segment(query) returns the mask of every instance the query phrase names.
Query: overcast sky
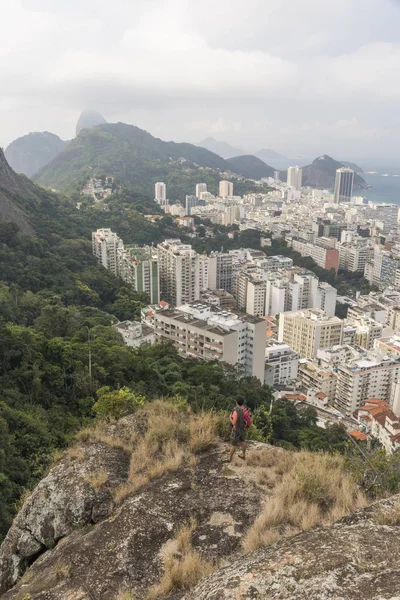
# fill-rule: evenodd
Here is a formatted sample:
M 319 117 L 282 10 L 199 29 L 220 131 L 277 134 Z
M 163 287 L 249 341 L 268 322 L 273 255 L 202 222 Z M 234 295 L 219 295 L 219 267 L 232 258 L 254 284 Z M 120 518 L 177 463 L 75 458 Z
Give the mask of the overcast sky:
M 197 142 L 209 135 L 248 150 L 269 148 L 291 155 L 312 155 L 326 152 L 343 158 L 400 155 L 400 0 L 176 0 L 0 0 L 0 146 L 30 131 L 50 130 L 65 139 L 73 137 L 77 118 L 83 108 L 97 109 L 110 121 L 123 121 L 137 125 L 164 139 Z

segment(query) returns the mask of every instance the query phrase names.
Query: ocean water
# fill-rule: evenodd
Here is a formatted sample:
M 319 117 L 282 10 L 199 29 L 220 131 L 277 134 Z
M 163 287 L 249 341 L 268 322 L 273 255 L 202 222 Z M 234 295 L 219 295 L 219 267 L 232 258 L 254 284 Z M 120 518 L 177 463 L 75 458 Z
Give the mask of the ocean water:
M 389 176 L 385 177 L 381 175 L 372 175 L 363 173 L 362 176 L 368 185 L 373 186 L 367 190 L 356 190 L 353 193 L 362 195 L 374 202 L 383 203 L 391 203 L 400 205 L 400 176 L 398 177 Z

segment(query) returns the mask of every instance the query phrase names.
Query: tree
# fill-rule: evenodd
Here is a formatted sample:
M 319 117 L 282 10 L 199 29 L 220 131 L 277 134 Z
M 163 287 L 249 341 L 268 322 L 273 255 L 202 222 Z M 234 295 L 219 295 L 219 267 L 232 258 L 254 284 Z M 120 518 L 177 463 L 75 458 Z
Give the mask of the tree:
M 93 409 L 97 418 L 104 420 L 118 419 L 133 413 L 139 408 L 143 406 L 146 400 L 144 396 L 136 394 L 126 387 L 113 391 L 108 387 L 103 387 L 97 391 L 98 401 L 94 404 Z

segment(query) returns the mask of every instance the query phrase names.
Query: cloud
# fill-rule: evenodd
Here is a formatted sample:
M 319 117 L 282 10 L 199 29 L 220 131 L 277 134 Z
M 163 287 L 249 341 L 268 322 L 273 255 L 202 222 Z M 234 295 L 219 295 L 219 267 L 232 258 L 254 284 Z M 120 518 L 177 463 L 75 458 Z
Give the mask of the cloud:
M 0 28 L 2 43 L 0 47 L 0 145 L 30 130 L 50 129 L 66 138 L 73 135 L 74 123 L 81 109 L 91 107 L 103 111 L 109 120 L 127 120 L 166 138 L 193 141 L 212 135 L 246 148 L 271 147 L 284 152 L 317 153 L 397 152 L 397 138 L 400 134 L 397 106 L 400 95 L 400 40 L 398 28 L 399 4 L 391 0 L 337 0 L 333 3 L 310 0 L 204 0 L 200 3 L 183 0 L 115 0 L 111 3 L 104 0 L 15 0 L 11 3 L 4 3 Z

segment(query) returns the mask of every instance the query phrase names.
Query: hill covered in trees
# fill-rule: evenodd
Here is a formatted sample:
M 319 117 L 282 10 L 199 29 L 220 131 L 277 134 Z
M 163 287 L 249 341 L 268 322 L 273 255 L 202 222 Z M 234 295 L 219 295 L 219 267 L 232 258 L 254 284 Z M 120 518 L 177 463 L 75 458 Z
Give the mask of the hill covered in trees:
M 5 151 L 6 158 L 11 167 L 18 173 L 22 173 L 30 177 L 55 157 L 62 149 L 67 142 L 63 141 L 57 135 L 47 132 L 33 132 L 18 138 L 8 145 Z
M 210 185 L 211 191 L 215 191 L 218 181 L 234 170 L 229 162 L 204 148 L 185 143 L 165 142 L 134 126 L 121 123 L 105 124 L 81 131 L 77 138 L 73 140 L 47 165 L 35 175 L 36 182 L 67 192 L 75 190 L 85 183 L 90 175 L 113 175 L 121 184 L 130 186 L 151 196 L 154 194 L 154 182 L 159 181 L 166 181 L 169 200 L 184 199 L 185 194 L 194 193 L 195 183 L 204 182 Z M 244 178 L 249 177 L 248 165 L 241 165 L 240 160 L 234 172 Z M 254 185 L 249 184 L 249 191 L 254 190 Z
M 248 178 L 258 180 L 268 177 L 273 177 L 274 173 L 274 169 L 258 158 L 252 155 L 244 155 L 228 159 L 227 161 L 231 166 L 232 171 L 237 172 Z

